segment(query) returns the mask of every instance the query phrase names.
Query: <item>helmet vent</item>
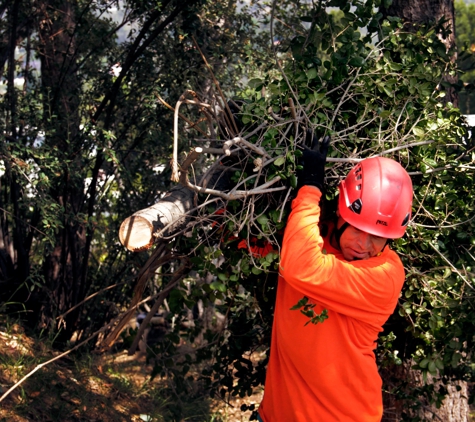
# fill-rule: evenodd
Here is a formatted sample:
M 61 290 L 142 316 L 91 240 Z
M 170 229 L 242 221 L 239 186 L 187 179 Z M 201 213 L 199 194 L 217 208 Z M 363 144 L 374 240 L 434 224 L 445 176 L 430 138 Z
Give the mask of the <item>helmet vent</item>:
M 362 185 L 360 184 L 356 186 L 356 190 L 359 191 L 361 190 Z
M 401 225 L 402 226 L 407 226 L 409 222 L 410 217 L 410 213 L 408 213 L 405 217 Z
M 356 199 L 349 207 L 350 210 L 357 214 L 360 214 L 362 209 L 362 202 L 360 199 Z

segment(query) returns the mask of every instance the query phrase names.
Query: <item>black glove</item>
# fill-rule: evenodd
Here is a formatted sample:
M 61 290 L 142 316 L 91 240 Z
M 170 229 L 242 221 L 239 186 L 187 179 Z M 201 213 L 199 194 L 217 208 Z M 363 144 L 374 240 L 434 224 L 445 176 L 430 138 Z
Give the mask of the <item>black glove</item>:
M 299 177 L 299 186 L 308 185 L 316 186 L 323 192 L 325 173 L 325 164 L 330 142 L 330 136 L 325 136 L 320 144 L 317 137 L 312 132 L 308 131 L 307 134 L 307 138 L 311 136 L 312 140 L 311 148 L 304 146 L 303 155 L 300 162 L 303 168 Z

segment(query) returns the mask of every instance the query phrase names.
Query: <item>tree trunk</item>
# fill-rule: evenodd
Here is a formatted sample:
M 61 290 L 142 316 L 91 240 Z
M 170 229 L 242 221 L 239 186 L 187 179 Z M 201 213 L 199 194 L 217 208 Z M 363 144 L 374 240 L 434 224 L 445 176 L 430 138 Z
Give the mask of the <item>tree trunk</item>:
M 70 217 L 63 222 L 63 228 L 59 229 L 53 251 L 45 258 L 43 272 L 51 300 L 45 301 L 41 306 L 40 313 L 42 326 L 49 326 L 53 321 L 57 312 L 62 313 L 83 299 L 81 280 L 82 270 L 81 261 L 85 237 L 85 226 L 74 217 L 81 212 L 84 196 L 84 186 L 78 170 L 84 167 L 78 146 L 80 119 L 79 114 L 80 82 L 77 72 L 77 59 L 76 20 L 74 4 L 69 0 L 50 0 L 39 3 L 39 56 L 41 64 L 41 77 L 44 100 L 44 120 L 46 131 L 46 141 L 50 146 L 63 152 L 64 162 L 63 171 L 57 182 L 51 189 L 51 195 Z M 74 329 L 74 323 L 77 318 L 75 311 L 67 315 L 66 327 L 61 333 L 66 341 Z
M 398 422 L 404 419 L 427 421 L 460 422 L 465 422 L 469 421 L 468 389 L 466 381 L 458 381 L 443 383 L 429 374 L 427 376 L 427 381 L 424 381 L 421 371 L 413 370 L 414 361 L 408 360 L 402 365 L 387 368 L 381 371 L 384 382 L 384 411 L 382 422 Z M 438 408 L 434 403 L 430 403 L 428 395 L 432 395 L 432 386 L 434 391 L 444 393 L 447 389 L 447 393 Z

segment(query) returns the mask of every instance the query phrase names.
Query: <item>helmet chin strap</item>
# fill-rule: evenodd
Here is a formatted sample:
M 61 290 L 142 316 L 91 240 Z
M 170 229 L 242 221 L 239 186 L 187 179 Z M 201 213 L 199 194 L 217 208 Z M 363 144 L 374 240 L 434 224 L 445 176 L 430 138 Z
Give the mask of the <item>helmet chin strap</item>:
M 337 220 L 335 223 L 335 227 L 333 231 L 333 235 L 335 239 L 337 245 L 339 250 L 341 250 L 340 241 L 340 239 L 345 230 L 349 227 L 350 224 L 345 221 L 341 227 L 339 228 L 337 228 Z

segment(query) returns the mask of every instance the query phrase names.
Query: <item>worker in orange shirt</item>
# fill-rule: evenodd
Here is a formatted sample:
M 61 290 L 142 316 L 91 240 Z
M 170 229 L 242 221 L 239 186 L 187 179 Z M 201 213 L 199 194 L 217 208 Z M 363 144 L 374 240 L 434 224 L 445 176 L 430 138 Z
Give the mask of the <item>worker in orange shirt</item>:
M 402 237 L 410 219 L 413 191 L 410 177 L 401 165 L 393 160 L 381 157 L 370 158 L 359 162 L 339 185 L 337 218 L 324 238 L 320 231 L 320 203 L 324 182 L 326 157 L 330 140 L 326 137 L 323 143 L 304 150 L 302 186 L 293 202 L 283 241 L 270 353 L 263 400 L 258 410 L 258 419 L 263 422 L 378 422 L 382 419 L 382 382 L 377 369 L 374 351 L 379 333 L 396 306 L 405 277 L 403 265 L 396 253 L 389 247 L 388 240 Z M 291 310 L 304 297 L 317 315 L 327 311 L 328 318 L 319 324 L 308 324 L 309 318 L 297 310 Z

